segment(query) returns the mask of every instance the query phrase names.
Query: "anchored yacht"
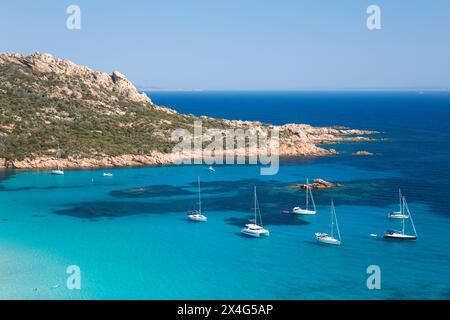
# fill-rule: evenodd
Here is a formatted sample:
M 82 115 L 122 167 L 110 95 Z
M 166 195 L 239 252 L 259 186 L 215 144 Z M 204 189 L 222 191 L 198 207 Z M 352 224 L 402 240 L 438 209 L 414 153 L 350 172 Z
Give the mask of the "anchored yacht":
M 384 238 L 388 239 L 407 240 L 416 240 L 417 238 L 417 232 L 413 221 L 412 216 L 409 210 L 405 197 L 403 195 L 402 200 L 402 205 L 403 209 L 402 209 L 407 218 L 405 218 L 401 219 L 402 228 L 403 229 L 399 231 L 397 230 L 389 230 L 384 233 Z M 412 228 L 413 234 L 407 234 L 405 231 L 406 228 L 405 223 L 406 220 L 409 220 L 411 224 Z
M 188 217 L 188 218 L 190 221 L 201 222 L 205 222 L 207 221 L 207 217 L 202 213 L 201 198 L 201 190 L 200 179 L 198 176 L 198 206 L 199 206 L 197 211 L 193 211 L 189 212 Z
M 240 232 L 249 236 L 256 237 L 258 237 L 257 238 L 265 236 L 269 236 L 270 234 L 269 230 L 265 229 L 263 226 L 260 210 L 258 204 L 256 189 L 256 185 L 254 188 L 254 219 L 252 219 L 250 224 L 246 224 L 244 228 Z M 259 218 L 259 225 L 258 222 L 258 216 Z
M 301 208 L 300 206 L 296 207 L 294 207 L 292 211 L 294 214 L 301 215 L 314 215 L 317 213 L 315 204 L 310 185 L 309 186 L 309 181 L 310 180 L 306 179 L 306 192 L 305 208 Z M 312 211 L 309 207 L 309 199 L 311 199 L 312 207 Z
M 335 209 L 333 200 L 331 203 L 331 229 L 330 234 L 324 233 L 315 233 L 316 238 L 319 242 L 327 244 L 336 245 L 340 245 L 341 243 L 341 238 Z M 334 232 L 335 227 L 337 233 L 337 237 L 335 237 Z
M 397 211 L 389 213 L 388 217 L 394 219 L 406 219 L 410 217 L 404 212 L 404 208 L 402 198 L 402 194 L 400 188 L 399 190 L 399 211 Z

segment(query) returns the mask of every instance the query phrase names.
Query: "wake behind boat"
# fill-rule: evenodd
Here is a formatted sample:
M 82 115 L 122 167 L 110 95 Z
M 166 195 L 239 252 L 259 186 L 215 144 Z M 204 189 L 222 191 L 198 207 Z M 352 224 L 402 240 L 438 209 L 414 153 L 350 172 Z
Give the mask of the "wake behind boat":
M 270 234 L 269 230 L 265 229 L 263 226 L 260 210 L 258 204 L 256 189 L 256 185 L 254 188 L 254 219 L 252 219 L 250 224 L 246 224 L 244 229 L 241 230 L 241 234 L 242 233 L 249 236 L 259 238 L 265 236 L 269 236 Z M 258 225 L 258 216 L 259 218 L 260 223 Z
M 314 215 L 317 213 L 315 204 L 311 189 L 309 184 L 309 180 L 307 178 L 306 181 L 306 192 L 305 207 L 304 209 L 298 206 L 299 207 L 294 207 L 292 211 L 294 214 L 301 215 Z M 311 198 L 312 206 L 313 206 L 313 210 L 309 210 L 309 198 Z
M 395 230 L 389 230 L 384 233 L 384 238 L 388 239 L 407 240 L 416 240 L 417 238 L 417 234 L 414 223 L 412 219 L 412 216 L 407 205 L 405 197 L 402 197 L 402 203 L 403 211 L 407 216 L 408 217 L 401 220 L 402 226 L 402 230 L 399 231 Z M 413 230 L 413 234 L 407 234 L 405 231 L 405 221 L 408 220 L 412 223 L 411 224 Z
M 335 202 L 331 201 L 331 230 L 330 234 L 324 233 L 315 233 L 316 239 L 320 242 L 326 244 L 336 245 L 340 245 L 341 243 L 341 238 L 335 210 L 334 203 Z M 336 225 L 337 237 L 336 239 L 334 236 L 334 228 Z
M 207 221 L 207 217 L 202 213 L 201 198 L 201 192 L 200 179 L 198 176 L 198 207 L 199 205 L 198 211 L 192 211 L 188 214 L 188 218 L 190 221 L 199 222 L 205 222 Z

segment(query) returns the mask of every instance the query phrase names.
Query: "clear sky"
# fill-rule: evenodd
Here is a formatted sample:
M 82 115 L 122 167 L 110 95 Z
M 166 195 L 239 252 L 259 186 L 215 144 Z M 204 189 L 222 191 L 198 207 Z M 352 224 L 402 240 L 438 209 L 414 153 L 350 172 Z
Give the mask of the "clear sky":
M 35 51 L 45 52 L 106 72 L 118 70 L 139 86 L 152 86 L 167 89 L 244 90 L 342 89 L 369 89 L 450 88 L 450 0 L 290 0 L 130 0 L 126 1 L 86 0 L 59 1 L 51 0 L 0 0 L 0 51 L 29 54 Z M 381 6 L 382 29 L 369 31 L 366 26 L 366 9 L 371 3 Z M 66 9 L 72 3 L 81 7 L 81 30 L 71 31 L 66 28 Z

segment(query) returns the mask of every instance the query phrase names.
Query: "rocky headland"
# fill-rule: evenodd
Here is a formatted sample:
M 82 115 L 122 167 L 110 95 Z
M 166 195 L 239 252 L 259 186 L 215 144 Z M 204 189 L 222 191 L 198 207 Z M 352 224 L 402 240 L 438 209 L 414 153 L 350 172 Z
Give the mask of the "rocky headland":
M 229 129 L 245 129 L 254 132 L 276 128 L 280 134 L 279 155 L 283 157 L 305 157 L 337 155 L 336 150 L 321 146 L 350 141 L 375 141 L 370 136 L 378 132 L 340 127 L 315 127 L 305 124 L 288 124 L 277 126 L 252 121 L 230 120 L 181 114 L 167 107 L 155 105 L 145 93 L 139 93 L 136 88 L 124 75 L 116 70 L 110 74 L 93 70 L 66 60 L 58 59 L 48 54 L 35 53 L 28 56 L 12 53 L 1 53 L 0 58 L 0 129 L 0 168 L 31 169 L 53 169 L 58 163 L 65 168 L 121 167 L 128 166 L 146 166 L 171 164 L 174 160 L 171 150 L 174 145 L 170 138 L 173 130 L 183 128 L 191 132 L 195 121 L 201 120 L 205 128 L 217 128 L 224 133 Z M 235 151 L 222 151 L 223 156 Z

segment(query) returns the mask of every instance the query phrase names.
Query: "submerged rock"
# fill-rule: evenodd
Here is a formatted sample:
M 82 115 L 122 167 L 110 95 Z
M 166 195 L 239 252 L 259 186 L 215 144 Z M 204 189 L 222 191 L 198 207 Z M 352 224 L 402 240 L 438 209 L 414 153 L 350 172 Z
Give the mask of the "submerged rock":
M 326 181 L 322 179 L 316 179 L 312 182 L 314 183 L 309 183 L 309 188 L 314 189 L 326 189 L 342 187 L 342 185 L 338 183 L 334 183 Z M 294 184 L 292 187 L 296 189 L 305 189 L 307 188 L 307 184 Z
M 372 156 L 375 154 L 367 151 L 362 150 L 364 151 L 358 151 L 353 153 L 353 155 L 364 156 Z

